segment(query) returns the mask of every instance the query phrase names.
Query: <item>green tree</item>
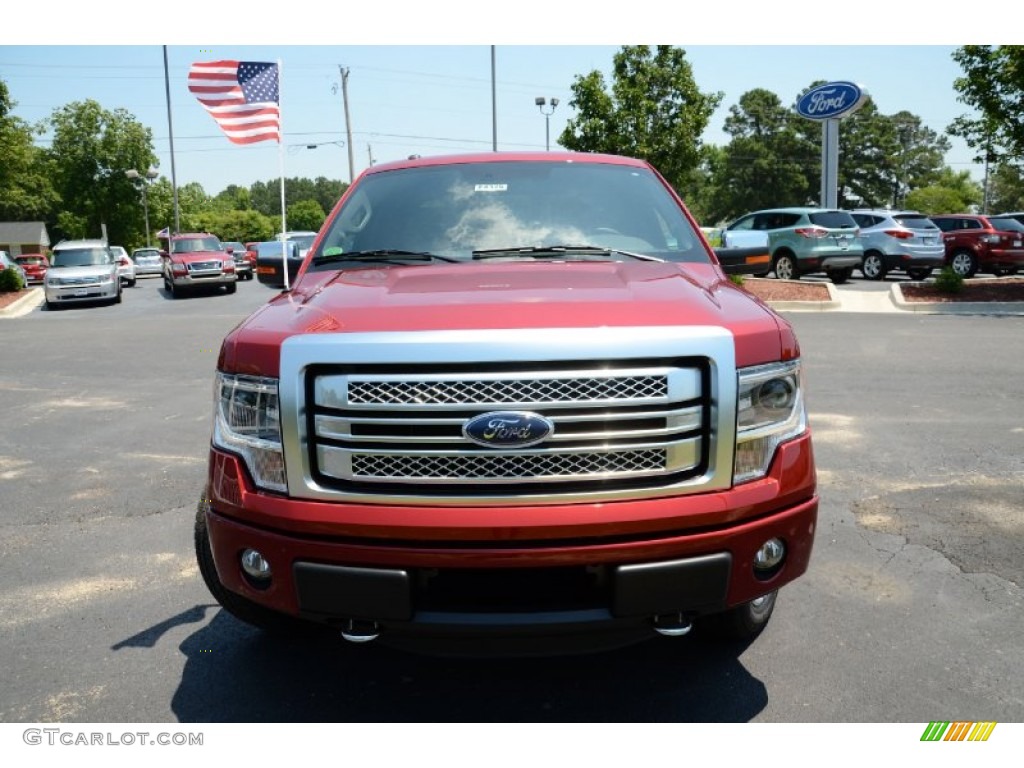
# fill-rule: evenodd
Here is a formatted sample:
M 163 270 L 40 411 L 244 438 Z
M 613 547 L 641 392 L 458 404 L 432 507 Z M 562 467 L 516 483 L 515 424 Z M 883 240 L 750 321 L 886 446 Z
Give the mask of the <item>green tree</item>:
M 969 170 L 957 172 L 947 167 L 938 174 L 935 183 L 909 192 L 906 199 L 906 207 L 928 214 L 955 213 L 966 212 L 982 202 L 982 188 L 971 178 Z
M 211 202 L 213 207 L 219 210 L 230 211 L 235 210 L 240 211 L 244 211 L 253 209 L 251 194 L 249 190 L 234 184 L 231 184 L 224 190 L 214 197 Z
M 330 211 L 338 201 L 348 185 L 342 182 L 321 176 L 314 180 L 300 177 L 286 178 L 285 185 L 286 208 L 302 200 L 316 200 L 323 211 Z M 280 217 L 281 213 L 280 194 L 280 179 L 253 183 L 250 188 L 251 207 L 266 215 Z
M 287 213 L 287 224 L 290 230 L 297 230 L 318 231 L 325 220 L 325 213 L 319 202 L 315 200 L 308 199 L 299 201 L 288 206 Z
M 988 211 L 1024 211 L 1024 174 L 1019 166 L 1009 163 L 1001 163 L 990 171 L 989 184 Z
M 105 226 L 109 242 L 119 244 L 135 237 L 143 228 L 143 213 L 136 187 L 125 175 L 125 170 L 154 167 L 157 160 L 153 148 L 151 131 L 124 109 L 105 110 L 95 100 L 70 103 L 54 111 L 50 120 L 53 131 L 53 141 L 47 154 L 52 168 L 55 187 L 63 202 L 57 225 L 68 237 L 100 237 Z
M 179 213 L 182 231 L 201 231 L 202 227 L 200 222 L 202 215 L 216 210 L 212 200 L 207 194 L 199 182 L 190 182 L 178 187 L 178 192 Z
M 571 87 L 573 95 L 570 103 L 577 113 L 568 122 L 558 141 L 569 150 L 627 155 L 645 159 L 653 164 L 677 190 L 682 191 L 701 161 L 701 137 L 714 111 L 722 100 L 722 93 L 703 93 L 698 89 L 684 51 L 680 48 L 659 45 L 652 51 L 651 46 L 623 46 L 613 58 L 612 84 L 609 90 L 601 73 L 597 71 L 577 76 Z
M 8 89 L 4 81 L 0 80 L 0 221 L 24 221 L 45 220 L 60 201 L 51 181 L 51 174 L 43 154 L 33 143 L 33 137 L 42 130 L 31 127 L 24 121 L 10 114 L 16 105 L 10 98 Z
M 748 211 L 783 205 L 803 205 L 811 193 L 806 168 L 809 158 L 814 156 L 814 146 L 795 129 L 796 114 L 782 105 L 778 95 L 764 89 L 755 89 L 742 94 L 738 104 L 731 107 L 724 124 L 725 131 L 732 137 L 714 171 L 711 210 L 714 221 L 730 220 Z
M 969 146 L 976 150 L 978 160 L 992 159 L 993 154 L 1018 162 L 1024 155 L 1024 46 L 1000 46 L 966 45 L 953 52 L 953 57 L 965 74 L 954 81 L 954 88 L 959 94 L 959 100 L 976 110 L 977 116 L 961 115 L 947 129 L 949 133 L 963 138 Z
M 190 216 L 191 228 L 215 234 L 223 241 L 234 241 L 243 242 L 269 240 L 277 230 L 274 220 L 256 211 L 220 210 L 210 210 Z

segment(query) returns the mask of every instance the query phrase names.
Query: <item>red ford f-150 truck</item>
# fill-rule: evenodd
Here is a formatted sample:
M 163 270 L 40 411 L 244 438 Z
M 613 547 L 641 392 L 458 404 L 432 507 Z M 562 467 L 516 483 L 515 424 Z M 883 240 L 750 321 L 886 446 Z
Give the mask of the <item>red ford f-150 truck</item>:
M 353 184 L 328 218 L 294 282 L 226 336 L 218 358 L 208 480 L 196 518 L 196 551 L 201 573 L 214 596 L 232 615 L 261 628 L 287 628 L 311 621 L 334 627 L 348 640 L 455 653 L 525 653 L 607 648 L 655 636 L 705 631 L 748 639 L 760 633 L 772 614 L 779 588 L 806 572 L 812 548 L 818 502 L 798 343 L 788 322 L 732 281 L 676 193 L 649 163 L 617 156 L 545 152 L 416 159 L 370 168 Z

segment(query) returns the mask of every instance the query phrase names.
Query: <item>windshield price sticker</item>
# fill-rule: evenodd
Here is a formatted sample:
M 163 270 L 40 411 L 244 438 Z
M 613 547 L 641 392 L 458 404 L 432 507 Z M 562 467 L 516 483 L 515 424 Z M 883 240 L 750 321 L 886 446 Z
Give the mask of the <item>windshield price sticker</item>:
M 479 192 L 505 192 L 508 188 L 508 184 L 489 183 L 491 184 L 476 184 L 474 187 L 474 191 Z

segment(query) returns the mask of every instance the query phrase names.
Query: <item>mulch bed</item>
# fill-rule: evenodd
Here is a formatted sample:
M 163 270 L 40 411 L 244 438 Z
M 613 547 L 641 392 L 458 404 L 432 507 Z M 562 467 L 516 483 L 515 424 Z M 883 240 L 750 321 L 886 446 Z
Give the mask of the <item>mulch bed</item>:
M 820 302 L 832 300 L 826 284 L 798 281 L 786 281 L 769 278 L 760 278 L 744 277 L 742 287 L 764 301 L 811 301 Z
M 0 310 L 4 309 L 26 295 L 33 289 L 32 288 L 24 289 L 20 291 L 13 292 L 0 292 Z
M 941 292 L 933 282 L 924 283 L 904 282 L 898 284 L 906 302 L 1024 302 L 1024 278 L 991 278 L 985 277 L 966 280 L 961 291 L 955 294 Z M 825 284 L 806 281 L 782 281 L 771 278 L 756 278 L 744 277 L 743 288 L 766 301 L 806 301 L 811 302 L 828 301 L 830 297 Z
M 995 279 L 976 279 L 964 281 L 962 290 L 955 294 L 940 291 L 933 283 L 920 284 L 904 283 L 900 286 L 904 299 L 909 302 L 1024 302 L 1024 278 L 997 278 Z

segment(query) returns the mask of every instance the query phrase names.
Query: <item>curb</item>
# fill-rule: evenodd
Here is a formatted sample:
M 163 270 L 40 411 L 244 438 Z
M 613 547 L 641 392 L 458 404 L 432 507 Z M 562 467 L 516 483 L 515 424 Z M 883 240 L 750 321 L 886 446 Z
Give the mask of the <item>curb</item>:
M 4 308 L 0 310 L 0 318 L 18 317 L 28 313 L 41 304 L 44 297 L 43 289 L 37 286 L 29 291 L 26 295 Z
M 904 297 L 899 283 L 891 285 L 890 297 L 894 305 L 901 310 L 911 312 L 938 314 L 991 315 L 1024 316 L 1024 302 L 908 302 Z
M 810 301 L 770 300 L 765 302 L 771 307 L 776 310 L 791 311 L 826 311 L 837 310 L 842 306 L 833 283 L 820 283 L 825 286 L 829 295 L 829 299 L 821 301 Z

